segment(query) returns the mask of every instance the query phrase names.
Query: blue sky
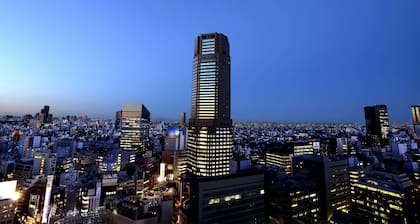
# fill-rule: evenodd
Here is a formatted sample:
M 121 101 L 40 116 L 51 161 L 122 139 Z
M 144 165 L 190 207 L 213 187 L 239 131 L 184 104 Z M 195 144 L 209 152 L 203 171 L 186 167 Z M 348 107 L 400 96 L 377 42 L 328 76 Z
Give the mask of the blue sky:
M 410 121 L 409 105 L 420 104 L 420 1 L 412 0 L 337 0 L 209 1 L 75 1 L 0 1 L 0 114 L 14 114 L 35 113 L 45 104 L 50 105 L 53 113 L 58 115 L 73 114 L 86 114 L 91 116 L 112 117 L 124 102 L 142 102 L 149 108 L 154 119 L 176 119 L 183 110 L 190 114 L 191 94 L 191 79 L 194 38 L 201 33 L 222 32 L 230 38 L 232 64 L 232 118 L 237 121 L 256 120 L 291 122 L 363 122 L 363 105 L 378 104 L 388 104 L 391 122 Z

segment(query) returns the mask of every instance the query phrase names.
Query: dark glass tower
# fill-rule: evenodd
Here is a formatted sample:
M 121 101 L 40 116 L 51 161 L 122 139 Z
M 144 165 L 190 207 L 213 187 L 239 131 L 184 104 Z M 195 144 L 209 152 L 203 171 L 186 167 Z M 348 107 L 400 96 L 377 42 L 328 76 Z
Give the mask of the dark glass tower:
M 388 144 L 388 137 L 389 127 L 390 129 L 388 114 L 386 105 L 376 105 L 372 106 L 368 106 L 364 107 L 367 134 L 373 137 L 378 141 L 379 141 L 381 145 L 385 145 Z
M 231 158 L 233 146 L 232 121 L 230 117 L 230 65 L 229 44 L 228 39 L 225 35 L 218 33 L 211 33 L 198 36 L 195 42 L 193 69 L 192 92 L 192 107 L 191 118 L 189 122 L 188 139 L 188 156 L 189 172 L 194 175 L 199 176 L 220 176 L 229 174 L 229 163 Z
M 51 123 L 52 119 L 52 115 L 49 114 L 49 109 L 50 109 L 48 105 L 46 105 L 41 109 L 40 114 L 41 123 L 45 124 L 46 123 Z

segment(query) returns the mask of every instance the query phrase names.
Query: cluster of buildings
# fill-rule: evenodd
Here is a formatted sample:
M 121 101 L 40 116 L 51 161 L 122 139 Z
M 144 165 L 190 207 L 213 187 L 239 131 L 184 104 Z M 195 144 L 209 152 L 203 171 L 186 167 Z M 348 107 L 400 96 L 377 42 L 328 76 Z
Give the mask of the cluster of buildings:
M 228 37 L 219 33 L 209 33 L 198 36 L 195 42 L 192 84 L 192 105 L 191 116 L 188 122 L 185 113 L 181 113 L 180 120 L 175 122 L 151 122 L 151 113 L 144 104 L 125 104 L 116 113 L 115 120 L 102 120 L 72 116 L 52 118 L 49 106 L 43 107 L 39 113 L 22 117 L 6 116 L 0 119 L 0 223 L 191 223 L 274 223 L 420 223 L 420 152 L 418 146 L 420 142 L 420 106 L 411 106 L 413 125 L 391 127 L 386 105 L 364 106 L 366 125 L 348 124 L 288 124 L 266 123 L 232 123 L 230 92 L 230 53 Z
M 1 192 L 1 202 L 9 205 L 1 208 L 0 223 L 153 223 L 172 219 L 172 209 L 161 210 L 161 206 L 166 206 L 174 204 L 173 198 L 176 192 L 171 186 L 173 167 L 169 167 L 162 163 L 162 152 L 165 138 L 172 139 L 174 134 L 166 134 L 168 124 L 162 123 L 151 125 L 149 110 L 142 104 L 124 104 L 122 110 L 117 112 L 116 120 L 99 120 L 82 117 L 68 116 L 44 121 L 44 116 L 34 116 L 28 120 L 23 119 L 30 116 L 20 117 L 6 116 L 1 120 L 0 133 L 0 189 L 4 186 L 15 193 Z M 181 143 L 175 146 L 168 144 L 168 150 L 176 151 L 181 148 L 185 150 L 186 134 L 185 128 L 174 126 L 173 129 L 183 130 L 184 138 L 179 137 L 179 133 L 175 134 Z M 166 176 L 166 170 L 170 169 L 171 176 Z M 180 166 L 186 166 L 180 162 Z

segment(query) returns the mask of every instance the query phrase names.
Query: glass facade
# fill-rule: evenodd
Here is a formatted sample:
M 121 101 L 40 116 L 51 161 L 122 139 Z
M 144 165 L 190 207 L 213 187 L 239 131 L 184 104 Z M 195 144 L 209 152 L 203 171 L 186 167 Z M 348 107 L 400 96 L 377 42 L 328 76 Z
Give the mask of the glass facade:
M 416 105 L 418 106 L 411 106 L 412 118 L 414 126 L 415 125 L 420 125 L 420 105 Z
M 389 124 L 389 118 L 386 105 L 375 105 L 373 106 L 368 106 L 364 107 L 366 126 L 367 133 L 371 136 L 375 137 L 380 143 L 382 145 L 386 145 L 389 143 L 388 140 L 388 134 L 390 125 Z
M 414 128 L 414 132 L 415 131 L 417 137 L 419 137 L 420 135 L 420 105 L 415 105 L 417 106 L 411 106 L 411 111 Z
M 192 110 L 188 133 L 188 171 L 193 174 L 199 176 L 219 176 L 229 174 L 229 165 L 232 154 L 233 144 L 233 137 L 232 122 L 230 118 L 230 66 L 229 45 L 227 37 L 219 33 L 202 34 L 196 39 L 193 66 L 192 91 Z
M 216 130 L 210 130 L 204 127 L 197 131 L 194 126 L 189 129 L 188 145 L 190 172 L 198 176 L 214 176 L 229 175 L 229 166 L 232 153 L 233 144 L 232 137 L 232 132 L 230 128 L 216 128 Z
M 145 145 L 149 133 L 150 121 L 150 114 L 148 110 L 143 105 L 139 104 L 125 104 L 122 111 L 121 126 L 121 130 L 120 149 L 124 151 L 136 151 L 141 152 L 145 150 Z

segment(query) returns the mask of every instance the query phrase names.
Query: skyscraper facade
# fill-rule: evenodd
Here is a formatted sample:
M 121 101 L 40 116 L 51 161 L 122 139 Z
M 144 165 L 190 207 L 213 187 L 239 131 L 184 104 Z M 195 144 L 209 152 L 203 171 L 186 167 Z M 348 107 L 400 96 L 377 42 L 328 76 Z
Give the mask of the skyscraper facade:
M 348 163 L 347 159 L 333 156 L 329 157 L 316 155 L 302 155 L 293 157 L 293 175 L 302 175 L 315 182 L 320 184 L 321 190 L 320 195 L 321 215 L 320 219 L 322 223 L 331 221 L 333 214 L 337 212 L 347 212 L 350 206 L 350 180 L 348 168 Z
M 210 33 L 198 36 L 195 42 L 193 69 L 192 92 L 192 107 L 191 118 L 189 122 L 188 139 L 188 156 L 189 172 L 194 175 L 199 176 L 220 176 L 229 174 L 229 164 L 232 154 L 233 144 L 232 121 L 230 117 L 230 59 L 228 38 L 224 35 L 220 33 Z
M 412 118 L 413 122 L 414 130 L 416 134 L 416 136 L 420 137 L 420 105 L 414 105 L 412 106 L 411 107 Z
M 121 128 L 120 149 L 122 150 L 121 155 L 121 167 L 123 167 L 128 163 L 133 163 L 135 160 L 135 155 L 137 152 L 142 153 L 146 151 L 146 146 L 148 139 L 150 124 L 150 113 L 146 107 L 142 104 L 124 104 L 121 114 Z
M 388 144 L 388 137 L 389 127 L 390 129 L 387 107 L 386 105 L 376 105 L 372 106 L 368 106 L 364 107 L 367 134 L 375 138 L 381 145 L 385 145 Z
M 147 137 L 149 133 L 150 119 L 150 113 L 147 109 L 143 104 L 124 104 L 123 109 L 121 113 L 121 135 L 120 146 L 121 150 L 134 151 L 138 151 L 140 152 L 144 150 L 144 142 Z

